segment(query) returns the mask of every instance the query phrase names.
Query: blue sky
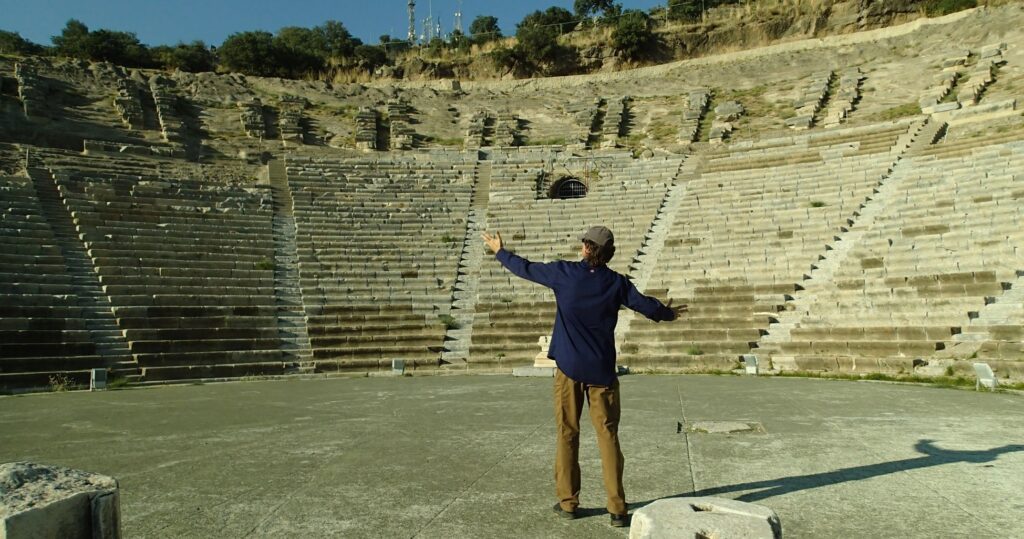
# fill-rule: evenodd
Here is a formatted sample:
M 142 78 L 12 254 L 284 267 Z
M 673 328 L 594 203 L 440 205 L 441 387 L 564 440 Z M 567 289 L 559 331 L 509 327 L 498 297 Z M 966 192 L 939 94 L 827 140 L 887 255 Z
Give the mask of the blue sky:
M 105 29 L 135 32 L 143 43 L 154 45 L 202 40 L 211 45 L 218 45 L 232 33 L 249 30 L 275 31 L 284 26 L 312 27 L 331 19 L 340 21 L 355 35 L 367 43 L 377 43 L 382 33 L 404 38 L 408 29 L 407 0 L 275 0 L 0 0 L 0 29 L 17 32 L 23 37 L 38 44 L 51 45 L 50 37 L 59 34 L 69 18 L 79 19 L 92 30 Z M 499 1 L 461 0 L 463 28 L 467 30 L 471 21 L 478 15 L 494 15 L 506 35 L 513 33 L 515 25 L 528 13 L 555 5 L 572 10 L 573 0 L 503 0 Z M 454 27 L 454 14 L 459 4 L 457 0 L 416 0 L 417 20 L 423 20 L 431 9 L 446 33 Z M 665 0 L 619 0 L 625 8 L 647 9 L 665 4 Z

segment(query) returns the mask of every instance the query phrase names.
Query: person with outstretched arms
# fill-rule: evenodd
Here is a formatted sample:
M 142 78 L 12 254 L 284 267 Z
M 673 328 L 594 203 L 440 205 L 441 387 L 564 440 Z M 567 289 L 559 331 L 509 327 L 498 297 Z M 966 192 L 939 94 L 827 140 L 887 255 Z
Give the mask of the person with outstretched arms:
M 613 527 L 627 526 L 628 513 L 623 486 L 624 459 L 617 434 L 621 408 L 616 363 L 615 331 L 619 309 L 625 306 L 657 322 L 674 320 L 687 309 L 686 304 L 675 307 L 640 293 L 629 279 L 607 267 L 615 251 L 613 233 L 605 226 L 593 226 L 580 237 L 582 260 L 535 263 L 506 250 L 500 234 L 482 233 L 483 240 L 499 262 L 513 274 L 552 289 L 556 300 L 556 316 L 548 353 L 557 365 L 554 383 L 554 407 L 556 426 L 555 478 L 557 502 L 553 509 L 561 517 L 575 519 L 581 487 L 580 469 L 578 460 L 580 420 L 584 403 L 588 403 L 600 450 L 608 510 Z

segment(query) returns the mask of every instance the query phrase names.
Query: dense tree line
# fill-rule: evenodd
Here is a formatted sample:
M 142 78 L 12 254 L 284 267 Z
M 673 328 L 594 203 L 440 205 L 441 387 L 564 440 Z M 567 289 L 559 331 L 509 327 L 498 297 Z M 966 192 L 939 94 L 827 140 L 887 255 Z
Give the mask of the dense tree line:
M 474 18 L 466 34 L 456 31 L 445 38 L 434 38 L 429 43 L 417 44 L 383 34 L 376 45 L 366 44 L 351 34 L 341 22 L 329 21 L 313 28 L 283 27 L 274 34 L 264 31 L 248 31 L 232 34 L 215 48 L 200 41 L 150 47 L 140 42 L 135 33 L 103 29 L 91 30 L 81 21 L 70 19 L 59 35 L 52 37 L 52 47 L 32 43 L 14 32 L 0 30 L 0 54 L 53 55 L 109 62 L 128 67 L 178 69 L 191 72 L 228 71 L 251 75 L 295 78 L 324 76 L 329 70 L 339 68 L 371 72 L 381 66 L 393 63 L 400 55 L 417 46 L 423 54 L 437 57 L 449 51 L 468 53 L 474 46 L 483 48 L 496 65 L 524 75 L 571 73 L 578 65 L 578 50 L 566 44 L 562 36 L 578 29 L 601 28 L 611 29 L 609 46 L 624 60 L 644 60 L 659 43 L 653 28 L 662 21 L 699 21 L 706 10 L 739 0 L 669 0 L 647 12 L 624 8 L 614 0 L 575 0 L 572 12 L 560 7 L 552 7 L 527 14 L 516 26 L 514 44 L 508 45 L 495 16 L 483 15 Z M 974 6 L 977 0 L 923 0 L 928 14 L 944 14 Z

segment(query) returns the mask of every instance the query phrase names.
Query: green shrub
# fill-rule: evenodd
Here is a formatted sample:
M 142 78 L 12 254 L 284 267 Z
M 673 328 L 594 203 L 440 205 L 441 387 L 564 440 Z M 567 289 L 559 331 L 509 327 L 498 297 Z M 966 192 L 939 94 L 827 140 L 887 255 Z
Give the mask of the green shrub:
M 925 4 L 925 11 L 928 16 L 941 16 L 964 10 L 973 8 L 977 6 L 977 0 L 928 0 Z
M 906 103 L 908 104 L 899 105 L 871 115 L 872 120 L 882 121 L 893 120 L 922 113 L 920 107 L 917 103 Z
M 458 329 L 462 326 L 449 314 L 442 314 L 438 316 L 439 321 L 445 326 L 446 330 L 451 330 Z

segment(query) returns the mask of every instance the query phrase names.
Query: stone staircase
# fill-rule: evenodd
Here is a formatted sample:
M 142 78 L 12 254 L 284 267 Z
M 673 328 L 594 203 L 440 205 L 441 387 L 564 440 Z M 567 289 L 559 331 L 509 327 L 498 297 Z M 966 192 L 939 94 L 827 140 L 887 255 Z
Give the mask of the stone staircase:
M 286 361 L 291 360 L 287 373 L 314 373 L 304 304 L 299 281 L 299 276 L 295 221 L 293 211 L 293 201 L 287 179 L 286 166 L 282 160 L 273 160 L 268 165 L 268 171 L 273 198 L 274 210 L 273 224 L 274 246 L 274 285 L 277 304 L 278 328 Z
M 477 300 L 477 289 L 483 258 L 489 254 L 480 237 L 481 233 L 487 230 L 487 213 L 492 167 L 491 161 L 481 161 L 477 164 L 476 175 L 460 261 L 457 279 L 453 288 L 451 314 L 453 323 L 447 330 L 445 337 L 445 350 L 441 355 L 442 362 L 452 365 L 465 365 L 468 359 L 473 327 L 474 314 Z
M 50 173 L 45 169 L 30 167 L 28 171 L 39 199 L 44 218 L 50 226 L 66 264 L 86 326 L 96 347 L 96 353 L 109 361 L 109 366 L 119 376 L 132 381 L 139 378 L 139 369 L 131 354 L 127 341 L 114 316 L 111 304 L 95 271 L 93 262 L 79 239 L 75 226 L 64 204 Z
M 926 119 L 918 125 L 910 129 L 906 136 L 899 138 L 891 151 L 893 160 L 888 172 L 879 179 L 878 185 L 841 230 L 841 235 L 835 236 L 817 262 L 813 264 L 801 285 L 803 291 L 787 303 L 787 310 L 778 314 L 777 322 L 770 325 L 767 334 L 758 342 L 759 348 L 769 352 L 773 350 L 772 343 L 790 340 L 790 331 L 806 313 L 808 304 L 813 300 L 815 289 L 832 286 L 836 271 L 845 264 L 852 249 L 871 228 L 877 217 L 886 213 L 888 202 L 896 199 L 895 195 L 904 187 L 901 176 L 896 173 L 900 160 L 905 153 L 921 144 L 921 140 L 933 140 L 935 132 L 934 124 Z
M 948 127 L 946 122 L 934 119 L 931 115 L 924 123 L 916 135 L 913 141 L 907 149 L 908 154 L 913 155 L 918 153 L 931 146 L 943 138 Z
M 603 98 L 598 100 L 597 109 L 592 118 L 592 122 L 589 129 L 589 134 L 585 146 L 586 149 L 594 149 L 600 147 L 603 134 L 604 126 L 608 108 L 608 101 Z
M 495 141 L 497 126 L 497 118 L 491 114 L 486 114 L 483 119 L 482 130 L 480 136 L 480 143 L 481 147 L 490 147 L 495 145 Z

